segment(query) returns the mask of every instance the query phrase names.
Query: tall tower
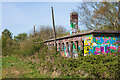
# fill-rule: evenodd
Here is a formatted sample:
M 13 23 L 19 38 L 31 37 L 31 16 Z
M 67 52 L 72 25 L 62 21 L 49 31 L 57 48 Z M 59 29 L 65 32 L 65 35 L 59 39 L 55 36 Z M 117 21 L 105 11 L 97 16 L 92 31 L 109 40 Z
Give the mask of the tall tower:
M 70 14 L 70 34 L 73 34 L 78 33 L 78 13 L 77 12 L 73 12 L 71 13 Z

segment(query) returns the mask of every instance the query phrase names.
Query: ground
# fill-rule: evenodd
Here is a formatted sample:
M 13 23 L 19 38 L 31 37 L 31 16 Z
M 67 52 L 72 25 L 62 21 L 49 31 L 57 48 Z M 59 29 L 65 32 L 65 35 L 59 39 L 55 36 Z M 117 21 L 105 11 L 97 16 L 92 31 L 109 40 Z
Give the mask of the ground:
M 47 78 L 50 76 L 48 75 L 40 75 L 40 71 L 39 70 L 35 70 L 37 69 L 33 66 L 36 64 L 32 64 L 34 63 L 27 61 L 29 62 L 26 62 L 22 59 L 21 59 L 16 56 L 11 56 L 7 57 L 3 57 L 2 60 L 2 78 Z

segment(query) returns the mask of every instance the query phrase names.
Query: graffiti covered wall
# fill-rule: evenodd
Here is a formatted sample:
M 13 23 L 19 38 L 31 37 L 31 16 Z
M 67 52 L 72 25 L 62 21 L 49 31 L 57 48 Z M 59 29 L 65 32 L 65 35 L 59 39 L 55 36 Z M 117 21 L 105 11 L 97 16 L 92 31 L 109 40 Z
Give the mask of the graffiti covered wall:
M 120 36 L 118 36 L 114 34 L 94 34 L 94 36 L 92 35 L 88 35 L 84 36 L 84 56 L 88 55 L 86 54 L 91 54 L 92 53 L 94 55 L 98 55 L 106 53 L 116 52 L 116 51 L 120 52 L 120 46 L 117 44 L 120 43 Z
M 94 36 L 92 35 L 88 35 L 84 36 L 83 40 L 84 38 L 84 56 L 88 54 L 92 54 L 91 53 L 94 55 L 98 55 L 106 53 L 109 53 L 117 51 L 120 52 L 120 45 L 118 45 L 120 42 L 120 36 L 118 36 L 114 34 L 106 34 L 108 35 L 104 34 L 94 34 Z
M 120 45 L 118 45 L 120 42 L 120 36 L 118 36 L 114 34 L 94 34 L 93 43 L 93 53 L 94 55 L 98 55 L 106 53 L 116 52 L 116 51 L 120 52 L 120 48 L 119 50 L 120 46 Z
M 67 57 L 71 57 L 71 54 L 73 54 L 73 56 L 77 57 L 78 55 L 78 51 L 79 53 L 82 49 L 84 53 L 84 57 L 85 56 L 89 54 L 98 55 L 108 53 L 109 55 L 109 53 L 117 51 L 120 52 L 120 45 L 118 45 L 118 43 L 120 44 L 120 35 L 112 34 L 90 34 L 88 35 L 76 36 L 71 38 L 63 39 L 55 41 L 57 42 L 57 49 L 60 53 L 62 56 Z M 51 47 L 55 45 L 52 45 L 55 43 L 52 41 L 46 44 L 51 45 Z
M 93 35 L 91 34 L 92 35 L 88 35 L 84 36 L 83 41 L 84 39 L 84 55 L 85 57 L 88 53 L 89 54 L 93 52 L 93 43 L 92 45 L 93 41 Z
M 82 41 L 82 36 L 79 36 L 79 37 L 73 37 L 74 38 L 62 39 L 62 40 L 58 40 L 56 42 L 57 43 L 57 51 L 59 51 L 62 56 L 64 56 L 64 57 L 72 57 L 70 55 L 71 52 L 73 53 L 73 56 L 77 57 L 78 56 L 78 51 L 80 51 L 82 49 L 81 42 Z M 52 47 L 54 43 L 53 41 L 48 43 L 51 44 Z M 72 50 L 72 51 L 71 50 Z M 70 52 L 71 51 L 71 52 Z

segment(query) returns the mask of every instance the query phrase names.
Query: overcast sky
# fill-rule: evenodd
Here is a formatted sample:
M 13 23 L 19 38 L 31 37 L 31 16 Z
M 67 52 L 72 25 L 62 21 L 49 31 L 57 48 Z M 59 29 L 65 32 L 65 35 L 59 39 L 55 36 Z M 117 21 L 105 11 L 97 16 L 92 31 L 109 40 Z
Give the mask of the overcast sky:
M 64 26 L 67 30 L 70 30 L 70 13 L 74 10 L 76 10 L 78 5 L 80 5 L 80 2 L 3 2 L 2 5 L 2 31 L 7 28 L 8 29 L 12 32 L 14 36 L 15 36 L 20 33 L 24 33 L 23 32 L 30 34 L 28 33 L 33 29 L 34 23 L 36 26 L 37 27 L 41 25 L 48 25 L 52 26 L 51 6 L 53 6 L 55 19 L 55 25 L 60 25 Z

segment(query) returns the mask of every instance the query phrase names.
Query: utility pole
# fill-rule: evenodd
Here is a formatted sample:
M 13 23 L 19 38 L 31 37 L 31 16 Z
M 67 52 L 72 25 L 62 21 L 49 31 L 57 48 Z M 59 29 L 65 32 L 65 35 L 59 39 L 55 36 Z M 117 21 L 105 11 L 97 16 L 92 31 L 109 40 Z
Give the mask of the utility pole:
M 120 1 L 118 0 L 118 17 L 117 22 L 118 20 L 118 24 L 117 28 L 120 29 Z
M 34 39 L 36 35 L 35 30 L 35 24 L 34 27 Z
M 51 7 L 52 11 L 52 14 L 53 26 L 54 37 L 54 41 L 55 51 L 57 52 L 56 39 L 56 34 L 55 27 L 54 18 L 53 7 Z

